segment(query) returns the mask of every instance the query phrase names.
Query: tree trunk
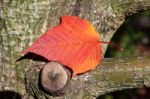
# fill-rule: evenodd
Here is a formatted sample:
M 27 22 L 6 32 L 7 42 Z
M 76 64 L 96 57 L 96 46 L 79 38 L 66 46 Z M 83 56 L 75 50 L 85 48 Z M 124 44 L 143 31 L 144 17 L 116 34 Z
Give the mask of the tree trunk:
M 101 36 L 101 41 L 110 41 L 115 32 L 124 22 L 126 17 L 139 12 L 140 11 L 144 11 L 150 9 L 150 0 L 40 0 L 42 1 L 34 0 L 1 0 L 0 3 L 0 63 L 0 83 L 1 85 L 0 90 L 12 90 L 21 94 L 21 95 L 26 94 L 24 82 L 25 72 L 27 72 L 29 68 L 34 71 L 37 68 L 31 67 L 31 64 L 36 64 L 29 61 L 23 61 L 15 63 L 15 60 L 20 57 L 22 51 L 27 47 L 32 44 L 35 39 L 37 38 L 49 28 L 58 24 L 60 16 L 65 15 L 74 15 L 79 16 L 91 22 L 94 26 Z M 81 88 L 81 92 L 79 93 L 77 99 L 84 96 L 89 97 L 95 97 L 101 94 L 114 90 L 118 90 L 122 88 L 137 87 L 140 82 L 140 85 L 144 84 L 148 86 L 150 84 L 149 80 L 150 76 L 148 75 L 150 64 L 145 62 L 145 58 L 141 58 L 142 60 L 141 67 L 134 65 L 132 66 L 125 64 L 129 62 L 125 59 L 124 63 L 114 63 L 117 64 L 121 64 L 118 66 L 112 66 L 105 64 L 92 72 L 79 77 L 75 78 L 71 81 L 70 86 L 73 89 L 75 85 L 79 85 L 79 89 L 77 87 L 77 92 Z M 132 81 L 127 84 L 127 86 L 125 81 L 118 84 L 117 74 L 115 73 L 122 73 L 124 67 L 129 72 L 123 72 L 122 76 L 118 75 L 121 79 L 126 80 L 131 73 L 133 76 L 130 80 Z M 78 95 L 74 94 L 69 93 L 65 96 L 71 98 Z M 102 49 L 104 54 L 108 44 L 104 44 Z M 138 71 L 139 69 L 138 76 L 130 71 Z M 113 80 L 110 74 L 115 74 Z M 110 79 L 117 83 L 110 83 Z M 104 67 L 104 72 L 99 69 Z M 110 70 L 115 68 L 116 72 Z M 108 81 L 104 78 L 108 76 Z M 106 88 L 103 90 L 98 90 L 101 88 Z M 92 75 L 98 75 L 98 76 L 93 77 Z M 104 75 L 103 77 L 101 76 L 99 78 L 99 75 Z M 31 76 L 33 79 L 37 77 Z M 135 81 L 131 80 L 135 77 Z M 37 90 L 33 88 L 32 91 Z M 87 86 L 89 82 L 90 86 Z M 38 94 L 35 91 L 34 94 Z M 136 76 L 138 80 L 136 81 Z M 129 66 L 129 70 L 127 67 Z M 40 97 L 40 95 L 36 97 Z

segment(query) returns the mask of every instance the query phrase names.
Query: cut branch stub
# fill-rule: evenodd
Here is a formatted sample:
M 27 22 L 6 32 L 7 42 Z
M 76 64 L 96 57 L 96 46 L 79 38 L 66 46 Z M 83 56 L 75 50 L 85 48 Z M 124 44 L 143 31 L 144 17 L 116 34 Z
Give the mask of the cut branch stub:
M 56 62 L 49 62 L 48 64 L 44 66 L 41 72 L 40 78 L 41 76 L 40 82 L 43 89 L 47 92 L 54 96 L 60 95 L 64 94 L 64 90 L 63 90 L 65 86 L 66 86 L 69 81 L 71 76 L 71 72 L 62 65 Z

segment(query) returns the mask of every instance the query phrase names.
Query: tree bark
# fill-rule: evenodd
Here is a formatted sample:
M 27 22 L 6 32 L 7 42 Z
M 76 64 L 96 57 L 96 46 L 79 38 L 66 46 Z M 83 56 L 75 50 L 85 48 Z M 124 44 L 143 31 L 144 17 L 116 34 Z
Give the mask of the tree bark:
M 110 41 L 115 32 L 124 22 L 126 17 L 132 15 L 141 11 L 145 11 L 150 9 L 150 0 L 44 0 L 40 1 L 34 0 L 1 0 L 0 3 L 0 61 L 0 83 L 1 85 L 0 90 L 12 90 L 18 92 L 22 95 L 26 93 L 25 89 L 24 80 L 25 74 L 28 70 L 31 70 L 31 66 L 32 62 L 28 61 L 23 61 L 15 63 L 15 60 L 20 57 L 22 51 L 27 47 L 32 44 L 35 39 L 37 38 L 49 28 L 58 24 L 60 16 L 65 15 L 74 15 L 79 16 L 91 22 L 94 26 L 101 36 L 100 41 Z M 92 87 L 95 81 L 99 82 L 99 81 L 103 80 L 103 76 L 102 78 L 97 77 L 97 80 L 93 80 L 96 78 L 91 78 L 90 74 L 86 74 L 73 79 L 70 87 L 75 88 L 72 86 L 80 85 L 78 91 L 81 87 L 82 92 L 77 94 L 80 97 L 84 96 L 95 97 L 105 92 L 109 92 L 110 88 L 114 85 L 113 90 L 118 89 L 115 83 L 105 82 L 99 85 L 108 86 L 104 90 L 108 91 L 103 91 L 97 90 L 101 87 Z M 149 68 L 147 64 L 142 64 L 143 68 L 133 66 L 135 70 L 141 69 L 141 71 L 146 67 L 147 72 L 145 71 L 142 73 L 148 73 Z M 104 44 L 102 49 L 104 54 L 108 44 Z M 84 79 L 87 79 L 86 83 L 93 81 L 90 86 L 86 86 Z M 108 68 L 106 64 L 98 68 L 107 68 L 109 71 L 109 65 Z M 135 84 L 136 88 L 138 86 L 134 82 L 135 81 L 131 81 L 131 86 Z M 96 69 L 97 72 L 92 71 L 98 75 L 99 75 L 99 69 Z M 70 96 L 74 97 L 75 93 L 73 96 L 70 92 L 66 97 Z M 126 79 L 125 76 L 121 76 L 120 79 Z M 116 66 L 121 69 L 124 65 L 120 65 L 120 66 Z M 149 86 L 149 79 L 145 85 Z M 85 93 L 84 90 L 91 90 L 85 92 L 91 92 L 89 93 Z M 101 75 L 105 75 L 105 72 L 101 72 Z M 140 71 L 138 75 L 143 75 Z M 33 79 L 37 77 L 29 76 Z M 35 67 L 32 67 L 33 72 L 34 71 Z M 110 74 L 111 73 L 115 72 L 110 70 Z M 123 85 L 125 86 L 126 83 L 124 81 Z M 149 78 L 148 74 L 145 78 Z M 130 75 L 130 73 L 127 72 L 127 75 Z M 32 91 L 35 90 L 33 86 Z M 35 61 L 34 64 L 38 64 Z M 125 65 L 126 68 L 129 65 Z M 114 80 L 118 78 L 116 77 Z M 82 86 L 85 85 L 84 88 Z
M 134 57 L 132 58 L 121 58 L 117 59 L 109 58 L 104 59 L 101 65 L 97 66 L 97 68 L 91 71 L 81 75 L 74 77 L 64 89 L 63 91 L 65 92 L 64 96 L 53 97 L 48 94 L 49 93 L 44 93 L 44 92 L 39 86 L 39 81 L 40 73 L 39 73 L 44 64 L 38 63 L 33 63 L 32 67 L 30 67 L 30 68 L 26 75 L 27 80 L 26 81 L 28 93 L 39 99 L 86 99 L 94 99 L 103 94 L 115 91 L 132 88 L 138 88 L 144 86 L 150 87 L 150 57 Z

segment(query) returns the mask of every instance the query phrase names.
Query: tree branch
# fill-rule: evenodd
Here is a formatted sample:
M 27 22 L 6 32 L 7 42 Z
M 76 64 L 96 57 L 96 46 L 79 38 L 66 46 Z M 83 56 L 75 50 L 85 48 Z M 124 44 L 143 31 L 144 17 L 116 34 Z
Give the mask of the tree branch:
M 39 71 L 42 69 L 38 68 L 41 66 L 42 67 L 40 63 L 35 66 L 30 68 L 30 69 L 27 73 L 27 85 L 29 85 L 31 86 L 28 86 L 28 90 L 39 99 L 44 99 L 49 98 L 56 99 L 60 98 L 61 99 L 67 98 L 68 99 L 92 99 L 97 97 L 100 95 L 111 92 L 124 89 L 131 88 L 135 88 L 145 86 L 149 87 L 150 85 L 150 57 L 137 57 L 132 58 L 128 58 L 116 59 L 109 58 L 111 59 L 104 59 L 102 64 L 98 66 L 97 67 L 97 68 L 91 71 L 81 75 L 77 76 L 71 80 L 71 81 L 64 89 L 65 95 L 63 96 L 57 97 L 53 97 L 45 93 L 43 93 L 42 88 L 41 90 L 38 83 L 39 81 Z M 32 78 L 31 76 L 32 74 Z

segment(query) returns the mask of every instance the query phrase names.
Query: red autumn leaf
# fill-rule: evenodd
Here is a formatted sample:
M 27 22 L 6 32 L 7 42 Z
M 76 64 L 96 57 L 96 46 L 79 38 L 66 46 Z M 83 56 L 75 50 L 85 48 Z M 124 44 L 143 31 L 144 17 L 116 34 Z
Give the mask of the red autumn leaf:
M 26 53 L 31 52 L 36 54 L 42 56 L 50 61 L 56 61 L 71 69 L 73 72 L 73 76 L 80 73 L 84 73 L 85 72 L 93 69 L 100 63 L 101 57 L 101 47 L 99 39 L 99 34 L 98 34 L 90 23 L 78 17 L 72 16 L 62 16 L 60 25 L 57 26 L 50 29 L 44 34 L 35 41 L 32 46 L 25 50 L 24 53 Z

